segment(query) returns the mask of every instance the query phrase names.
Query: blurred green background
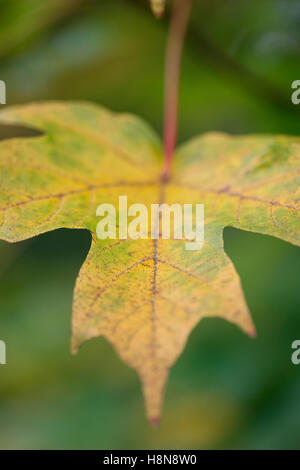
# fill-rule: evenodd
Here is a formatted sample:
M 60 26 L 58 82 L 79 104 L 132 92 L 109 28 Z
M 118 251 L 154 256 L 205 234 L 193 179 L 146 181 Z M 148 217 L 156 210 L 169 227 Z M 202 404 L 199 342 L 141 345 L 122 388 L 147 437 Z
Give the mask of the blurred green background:
M 300 249 L 276 239 L 227 228 L 225 232 L 225 247 L 240 274 L 246 297 L 258 330 L 258 339 L 250 340 L 231 324 L 219 319 L 203 320 L 191 335 L 186 350 L 172 370 L 167 390 L 162 424 L 158 429 L 151 428 L 145 420 L 141 392 L 136 374 L 121 362 L 107 342 L 100 338 L 88 341 L 76 356 L 71 356 L 69 350 L 72 292 L 76 276 L 89 248 L 90 236 L 86 231 L 59 230 L 13 246 L 0 242 L 0 338 L 7 342 L 7 366 L 0 366 L 0 449 L 163 449 L 182 448 L 223 449 L 300 449 L 300 368 L 291 363 L 291 342 L 300 338 L 299 286 Z M 101 103 L 115 111 L 128 111 L 143 116 L 161 135 L 163 91 L 163 63 L 168 15 L 161 21 L 154 20 L 146 0 L 0 0 L 0 79 L 7 81 L 7 104 L 53 99 L 75 100 L 82 99 Z M 276 133 L 299 134 L 300 108 L 291 104 L 291 82 L 300 78 L 299 60 L 300 46 L 300 4 L 298 0 L 196 0 L 185 46 L 180 97 L 180 142 L 207 130 L 220 130 L 232 133 Z M 0 137 L 7 137 L 16 131 L 1 126 Z

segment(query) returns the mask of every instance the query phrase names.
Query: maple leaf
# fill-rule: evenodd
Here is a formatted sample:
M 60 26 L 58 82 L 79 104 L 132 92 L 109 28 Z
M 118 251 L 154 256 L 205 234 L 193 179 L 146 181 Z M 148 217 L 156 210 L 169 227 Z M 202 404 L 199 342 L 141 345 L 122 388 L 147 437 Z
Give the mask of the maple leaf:
M 0 143 L 0 238 L 9 242 L 18 242 L 48 231 L 60 228 L 88 229 L 92 235 L 91 248 L 77 278 L 74 296 L 72 331 L 72 349 L 75 353 L 84 341 L 102 335 L 111 342 L 123 360 L 137 371 L 142 381 L 149 419 L 155 423 L 160 415 L 163 392 L 170 368 L 182 351 L 192 329 L 203 317 L 221 317 L 237 325 L 250 336 L 255 336 L 255 330 L 242 292 L 239 277 L 223 246 L 223 229 L 228 226 L 278 237 L 300 246 L 300 139 L 286 136 L 230 136 L 220 133 L 209 133 L 192 140 L 178 149 L 174 159 L 171 176 L 168 182 L 161 182 L 162 153 L 160 141 L 148 126 L 138 118 L 127 114 L 116 115 L 98 106 L 84 103 L 41 103 L 5 109 L 0 115 L 1 122 L 25 125 L 43 131 L 40 137 L 5 140 Z M 110 203 L 118 207 L 118 197 L 127 194 L 128 204 L 139 202 L 149 207 L 154 203 L 205 203 L 205 243 L 201 251 L 185 251 L 185 240 L 98 240 L 95 234 L 97 222 L 96 209 L 100 203 Z

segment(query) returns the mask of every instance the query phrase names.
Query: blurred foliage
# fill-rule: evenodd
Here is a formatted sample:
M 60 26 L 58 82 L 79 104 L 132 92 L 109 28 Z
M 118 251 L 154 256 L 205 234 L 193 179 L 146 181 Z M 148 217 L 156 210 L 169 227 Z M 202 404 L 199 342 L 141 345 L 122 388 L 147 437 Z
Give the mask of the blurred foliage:
M 219 319 L 204 320 L 192 334 L 185 352 L 173 369 L 168 387 L 162 425 L 157 429 L 150 428 L 145 420 L 137 375 L 120 361 L 105 340 L 99 338 L 88 342 L 74 358 L 69 353 L 71 306 L 74 281 L 89 247 L 90 235 L 83 231 L 60 230 L 17 245 L 0 244 L 0 338 L 7 342 L 7 366 L 0 366 L 0 448 L 69 448 L 129 449 L 142 448 L 300 448 L 300 407 L 298 400 L 300 389 L 300 366 L 291 365 L 291 341 L 299 339 L 300 325 L 298 285 L 300 269 L 300 250 L 275 239 L 232 229 L 225 229 L 225 246 L 240 274 L 248 302 L 258 329 L 258 339 L 254 341 L 247 338 L 235 327 Z M 115 111 L 133 112 L 147 119 L 161 134 L 162 120 L 164 49 L 168 20 L 155 21 L 147 1 L 121 0 L 0 0 L 0 79 L 7 81 L 7 104 L 52 99 L 97 101 Z M 291 82 L 299 77 L 300 5 L 298 0 L 195 0 L 183 61 L 180 112 L 180 142 L 207 130 L 221 130 L 233 133 L 275 133 L 299 134 L 299 107 L 291 105 Z M 0 132 L 2 138 L 13 133 L 2 126 Z

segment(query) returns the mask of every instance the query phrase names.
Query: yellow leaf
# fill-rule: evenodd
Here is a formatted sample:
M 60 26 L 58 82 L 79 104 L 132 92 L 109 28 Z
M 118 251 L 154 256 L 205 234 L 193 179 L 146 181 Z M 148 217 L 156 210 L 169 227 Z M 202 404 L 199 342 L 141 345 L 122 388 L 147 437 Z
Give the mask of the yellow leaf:
M 228 226 L 275 236 L 295 244 L 300 245 L 300 185 L 300 138 L 279 136 L 245 136 L 233 137 L 218 133 L 205 134 L 180 147 L 176 154 L 170 180 L 164 184 L 160 179 L 162 154 L 160 141 L 144 122 L 131 115 L 116 115 L 98 106 L 82 103 L 45 103 L 9 108 L 0 114 L 2 122 L 26 125 L 44 131 L 42 137 L 9 139 L 0 143 L 0 238 L 9 242 L 17 242 L 57 228 L 86 228 L 93 234 L 91 248 L 77 278 L 74 296 L 72 331 L 72 348 L 75 353 L 84 341 L 100 335 L 108 338 L 125 362 L 136 369 L 142 381 L 148 416 L 153 423 L 159 420 L 163 393 L 169 370 L 184 348 L 189 334 L 196 324 L 204 317 L 221 317 L 237 325 L 251 337 L 256 334 L 242 291 L 238 274 L 223 248 L 223 229 Z M 117 207 L 119 195 L 128 195 L 128 205 L 138 202 L 149 206 L 155 203 L 205 203 L 205 243 L 201 251 L 185 251 L 185 240 L 131 240 L 99 240 L 96 236 L 96 207 L 102 203 L 110 203 Z

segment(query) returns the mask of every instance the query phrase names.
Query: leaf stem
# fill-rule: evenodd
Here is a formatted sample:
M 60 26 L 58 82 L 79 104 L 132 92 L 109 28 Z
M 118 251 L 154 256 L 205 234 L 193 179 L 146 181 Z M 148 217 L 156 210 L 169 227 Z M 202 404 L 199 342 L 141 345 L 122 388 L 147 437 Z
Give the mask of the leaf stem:
M 174 2 L 168 36 L 165 67 L 165 78 L 164 127 L 164 166 L 162 176 L 162 180 L 167 180 L 170 174 L 171 165 L 176 144 L 177 137 L 178 113 L 178 98 L 179 86 L 180 68 L 183 45 L 189 17 L 191 12 L 192 0 L 174 0 Z

